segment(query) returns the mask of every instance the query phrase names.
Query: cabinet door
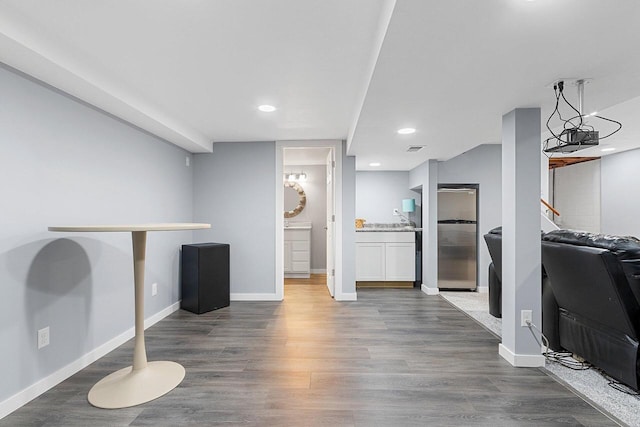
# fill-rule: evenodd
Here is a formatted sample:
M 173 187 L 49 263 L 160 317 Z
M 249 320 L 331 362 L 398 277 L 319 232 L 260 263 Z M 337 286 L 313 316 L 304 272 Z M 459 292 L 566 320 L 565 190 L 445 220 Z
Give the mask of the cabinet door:
M 386 243 L 385 258 L 386 281 L 415 281 L 415 243 Z
M 287 273 L 291 271 L 292 259 L 292 246 L 290 241 L 284 241 L 284 272 Z
M 385 281 L 385 243 L 356 243 L 356 281 Z

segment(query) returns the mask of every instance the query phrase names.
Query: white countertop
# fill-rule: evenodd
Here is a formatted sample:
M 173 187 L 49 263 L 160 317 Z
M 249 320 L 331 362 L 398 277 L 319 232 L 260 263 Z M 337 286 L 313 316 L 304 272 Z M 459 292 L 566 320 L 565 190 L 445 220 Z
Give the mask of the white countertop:
M 290 221 L 288 222 L 285 221 L 284 225 L 284 229 L 287 230 L 308 230 L 312 228 L 312 223 L 310 222 L 299 221 L 295 222 Z
M 376 228 L 372 227 L 367 228 L 356 228 L 356 232 L 413 232 L 422 231 L 422 228 L 410 227 L 392 227 L 386 228 L 378 227 Z

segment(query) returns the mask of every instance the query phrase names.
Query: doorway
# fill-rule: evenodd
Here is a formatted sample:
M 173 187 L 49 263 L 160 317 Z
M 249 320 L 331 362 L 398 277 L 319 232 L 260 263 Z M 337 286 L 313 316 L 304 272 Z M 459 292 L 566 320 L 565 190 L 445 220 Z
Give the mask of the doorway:
M 341 153 L 341 141 L 277 141 L 276 147 L 276 293 L 279 299 L 283 299 L 285 290 L 285 277 L 288 283 L 316 284 L 321 280 L 332 297 L 339 299 L 342 293 L 341 278 L 341 263 L 337 262 L 341 257 L 341 220 L 340 209 L 341 191 L 340 156 L 335 153 Z

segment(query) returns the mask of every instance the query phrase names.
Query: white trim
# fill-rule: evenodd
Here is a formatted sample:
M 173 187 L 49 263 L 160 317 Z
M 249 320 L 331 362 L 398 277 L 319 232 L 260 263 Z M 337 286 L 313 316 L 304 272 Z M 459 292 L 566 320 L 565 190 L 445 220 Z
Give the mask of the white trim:
M 31 385 L 0 403 L 0 419 L 1 419 L 52 388 L 88 366 L 102 357 L 120 346 L 135 336 L 135 328 L 133 327 L 110 340 L 46 377 Z M 146 329 L 176 311 L 180 308 L 180 300 L 146 319 L 144 323 Z
M 475 290 L 479 293 L 488 293 L 489 291 L 489 290 L 488 286 L 480 286 Z
M 281 301 L 284 299 L 280 296 L 276 293 L 230 293 L 230 301 Z
M 545 359 L 543 355 L 539 354 L 515 354 L 509 349 L 501 343 L 499 345 L 499 355 L 509 362 L 512 366 L 517 367 L 545 367 Z
M 275 237 L 275 294 L 279 301 L 284 299 L 284 259 L 283 255 L 284 229 L 284 218 L 282 212 L 282 208 L 284 201 L 284 188 L 282 184 L 283 168 L 283 148 L 317 148 L 321 147 L 332 148 L 336 166 L 334 179 L 335 183 L 334 191 L 335 205 L 334 203 L 335 217 L 334 239 L 335 245 L 335 264 L 334 295 L 342 295 L 343 268 L 342 264 L 343 248 L 343 242 L 342 231 L 343 223 L 342 200 L 342 187 L 343 183 L 342 176 L 343 146 L 343 140 L 299 140 L 295 141 L 276 141 L 275 161 L 276 165 L 275 184 L 276 193 L 274 206 L 276 222 Z
M 284 197 L 283 185 L 282 181 L 284 162 L 283 147 L 276 141 L 275 148 L 275 171 L 276 181 L 275 204 L 275 219 L 276 217 L 275 231 L 275 293 L 277 300 L 284 300 L 284 219 L 283 215 Z
M 310 273 L 313 274 L 326 274 L 326 269 L 310 269 Z
M 336 294 L 335 299 L 337 301 L 357 301 L 357 294 L 358 293 L 355 292 L 351 293 L 344 293 Z
M 144 324 L 145 330 L 174 312 L 180 309 L 180 305 L 181 301 L 178 301 L 146 319 Z M 135 332 L 134 328 L 131 328 L 132 334 L 131 336 L 133 337 Z
M 433 288 L 429 287 L 424 284 L 422 284 L 421 287 L 421 291 L 426 294 L 429 295 L 438 295 L 439 293 L 439 289 L 437 288 Z

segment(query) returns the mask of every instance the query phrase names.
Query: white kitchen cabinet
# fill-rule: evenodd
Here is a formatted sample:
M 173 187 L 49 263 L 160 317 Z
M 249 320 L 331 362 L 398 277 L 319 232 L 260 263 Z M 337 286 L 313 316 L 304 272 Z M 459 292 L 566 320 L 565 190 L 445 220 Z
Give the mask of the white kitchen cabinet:
M 385 281 L 385 243 L 372 243 L 356 243 L 356 281 Z
M 356 281 L 415 281 L 415 234 L 411 232 L 356 232 Z
M 310 244 L 311 226 L 304 228 L 298 227 L 290 229 L 285 228 L 284 233 L 284 274 L 286 278 L 310 278 Z
M 385 281 L 415 281 L 415 242 L 410 243 L 385 243 Z

